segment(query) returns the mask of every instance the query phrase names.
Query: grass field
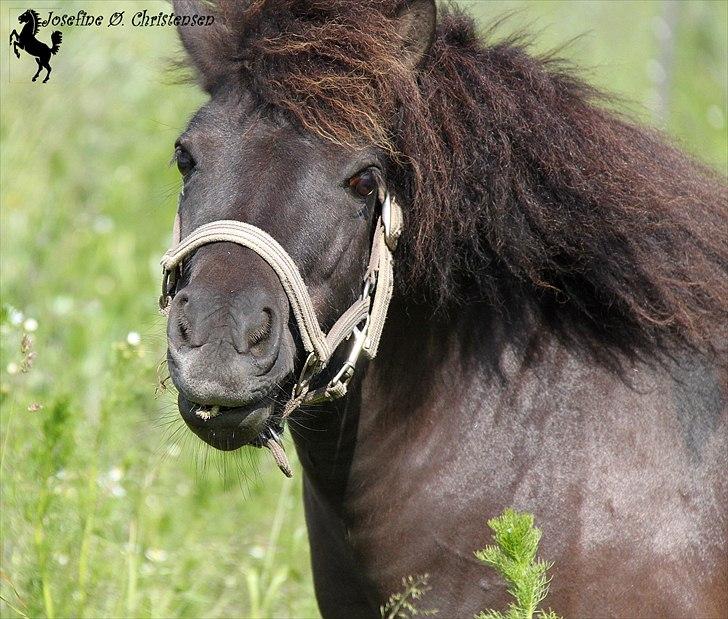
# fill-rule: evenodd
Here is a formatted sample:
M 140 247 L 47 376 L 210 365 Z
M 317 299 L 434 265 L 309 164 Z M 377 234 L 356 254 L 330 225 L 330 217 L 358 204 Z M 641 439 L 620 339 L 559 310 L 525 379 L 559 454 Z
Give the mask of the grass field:
M 204 97 L 191 86 L 172 84 L 166 67 L 178 48 L 172 29 L 128 29 L 67 29 L 49 84 L 30 83 L 36 64 L 26 55 L 18 62 L 4 43 L 0 48 L 0 181 L 2 204 L 0 224 L 2 307 L 0 473 L 2 477 L 0 608 L 1 617 L 224 617 L 317 617 L 302 508 L 300 472 L 292 482 L 283 478 L 265 453 L 246 451 L 222 457 L 182 429 L 171 393 L 155 394 L 158 364 L 164 354 L 164 323 L 156 313 L 159 280 L 158 258 L 168 244 L 179 184 L 176 171 L 167 165 L 175 138 Z M 484 23 L 507 11 L 519 9 L 502 31 L 525 25 L 538 33 L 536 49 L 545 50 L 584 33 L 562 53 L 585 67 L 584 75 L 634 102 L 629 107 L 645 121 L 667 128 L 687 149 L 728 174 L 727 97 L 726 70 L 728 5 L 724 2 L 616 2 L 604 1 L 468 2 Z M 63 9 L 108 15 L 113 10 L 168 10 L 162 2 L 68 2 Z M 4 39 L 25 6 L 9 0 L 0 4 Z M 35 9 L 58 8 L 58 3 L 34 2 Z

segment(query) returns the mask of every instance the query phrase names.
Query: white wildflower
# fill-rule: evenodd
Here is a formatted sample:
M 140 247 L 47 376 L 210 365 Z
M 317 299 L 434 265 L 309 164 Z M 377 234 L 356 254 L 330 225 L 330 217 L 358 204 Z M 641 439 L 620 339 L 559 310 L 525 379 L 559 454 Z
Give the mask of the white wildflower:
M 99 476 L 98 483 L 112 496 L 118 498 L 124 497 L 126 494 L 126 490 L 120 483 L 123 478 L 124 474 L 120 467 L 113 467 L 106 473 Z
M 36 319 L 32 318 L 27 318 L 23 323 L 23 329 L 27 332 L 35 332 L 38 328 L 38 323 Z
M 168 553 L 162 549 L 158 549 L 150 548 L 145 551 L 145 557 L 150 561 L 156 563 L 162 562 L 166 561 L 168 557 Z
M 23 313 L 15 308 L 10 308 L 9 313 L 9 319 L 10 323 L 16 326 L 20 325 L 24 321 L 24 317 Z
M 141 342 L 141 337 L 139 333 L 135 331 L 132 331 L 127 334 L 126 340 L 129 345 L 133 347 L 139 346 Z

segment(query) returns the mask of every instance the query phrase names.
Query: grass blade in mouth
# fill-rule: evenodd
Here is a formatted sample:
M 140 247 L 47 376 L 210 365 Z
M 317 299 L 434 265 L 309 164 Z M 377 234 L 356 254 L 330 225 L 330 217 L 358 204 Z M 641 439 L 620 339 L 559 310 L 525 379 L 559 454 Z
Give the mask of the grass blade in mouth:
M 197 410 L 195 411 L 195 415 L 201 419 L 206 421 L 215 417 L 220 414 L 220 406 L 199 406 Z
M 270 428 L 268 430 L 268 436 L 264 437 L 263 446 L 269 449 L 277 465 L 286 477 L 291 478 L 293 474 L 292 470 L 280 437 Z

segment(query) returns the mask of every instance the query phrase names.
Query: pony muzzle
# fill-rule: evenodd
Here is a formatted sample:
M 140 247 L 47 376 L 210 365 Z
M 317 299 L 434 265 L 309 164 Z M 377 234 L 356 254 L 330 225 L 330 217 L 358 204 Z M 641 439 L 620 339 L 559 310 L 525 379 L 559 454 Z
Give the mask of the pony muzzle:
M 267 264 L 278 279 L 298 328 L 298 333 L 307 357 L 303 370 L 279 416 L 278 424 L 302 405 L 336 399 L 345 396 L 361 355 L 373 360 L 376 355 L 393 289 L 393 255 L 402 227 L 402 212 L 394 199 L 385 191 L 380 198 L 380 215 L 376 220 L 368 267 L 361 283 L 361 295 L 339 318 L 327 334 L 322 331 L 307 287 L 294 261 L 281 245 L 263 230 L 250 224 L 232 220 L 221 220 L 202 225 L 185 238 L 181 239 L 179 219 L 175 220 L 173 244 L 161 260 L 163 274 L 160 310 L 169 317 L 168 333 L 184 337 L 184 316 L 192 299 L 177 296 L 181 265 L 194 252 L 198 253 L 215 243 L 232 243 L 251 250 Z M 236 392 L 225 393 L 224 384 L 235 385 L 235 380 L 219 381 L 214 380 L 185 381 L 185 371 L 188 376 L 196 371 L 195 364 L 182 364 L 174 357 L 180 355 L 169 348 L 170 370 L 180 390 L 180 410 L 184 419 L 196 434 L 218 449 L 233 449 L 247 443 L 269 446 L 282 471 L 287 474 L 291 471 L 281 453 L 282 445 L 269 421 L 272 417 L 274 405 L 261 403 L 270 395 L 272 365 L 258 375 L 247 373 L 245 389 L 248 394 L 257 393 L 254 405 L 249 398 L 242 404 L 235 402 Z M 333 379 L 315 389 L 311 385 L 328 365 L 337 349 L 348 344 L 349 349 L 341 367 L 329 368 Z M 225 346 L 233 367 L 238 360 L 234 353 L 246 352 L 246 336 L 240 340 L 217 338 L 218 349 Z M 259 303 L 248 314 L 272 316 L 274 310 Z M 231 368 L 222 363 L 219 372 L 229 372 Z M 263 328 L 267 338 L 274 335 Z M 282 322 L 279 318 L 273 322 L 280 326 Z

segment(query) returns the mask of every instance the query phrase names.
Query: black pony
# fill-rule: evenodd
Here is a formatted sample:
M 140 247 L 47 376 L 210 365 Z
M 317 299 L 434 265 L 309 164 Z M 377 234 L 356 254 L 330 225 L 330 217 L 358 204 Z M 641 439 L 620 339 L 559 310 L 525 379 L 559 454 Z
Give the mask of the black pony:
M 10 35 L 10 43 L 16 56 L 20 58 L 19 48 L 25 50 L 29 55 L 34 56 L 39 68 L 31 80 L 35 82 L 42 68 L 48 71 L 43 83 L 47 82 L 51 73 L 50 58 L 58 52 L 62 39 L 61 31 L 54 31 L 51 35 L 52 48 L 35 38 L 39 28 L 39 16 L 36 11 L 29 9 L 18 17 L 18 21 L 25 24 L 19 35 L 14 29 Z
M 176 142 L 176 159 L 185 182 L 178 213 L 181 238 L 216 220 L 247 222 L 276 239 L 299 268 L 324 333 L 361 294 L 376 224 L 389 192 L 404 210 L 404 224 L 395 255 L 394 294 L 376 359 L 360 366 L 345 398 L 295 411 L 288 422 L 303 469 L 305 506 L 317 597 L 325 617 L 372 617 L 405 575 L 430 573 L 432 586 L 422 608 L 438 608 L 440 617 L 469 617 L 482 608 L 505 607 L 505 588 L 472 555 L 488 542 L 485 521 L 509 506 L 534 513 L 544 530 L 543 555 L 555 563 L 549 604 L 566 617 L 716 617 L 728 614 L 728 381 L 725 351 L 728 335 L 728 198 L 725 179 L 687 157 L 656 133 L 607 110 L 603 97 L 555 59 L 532 57 L 518 40 L 489 43 L 466 13 L 446 8 L 438 18 L 433 0 L 221 0 L 174 2 L 178 15 L 215 14 L 214 27 L 180 27 L 181 38 L 209 98 Z M 187 257 L 169 292 L 168 361 L 183 418 L 200 437 L 222 450 L 257 444 L 280 426 L 283 407 L 304 364 L 302 339 L 280 278 L 260 255 L 233 242 L 203 244 Z

